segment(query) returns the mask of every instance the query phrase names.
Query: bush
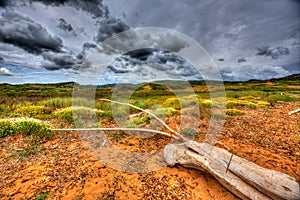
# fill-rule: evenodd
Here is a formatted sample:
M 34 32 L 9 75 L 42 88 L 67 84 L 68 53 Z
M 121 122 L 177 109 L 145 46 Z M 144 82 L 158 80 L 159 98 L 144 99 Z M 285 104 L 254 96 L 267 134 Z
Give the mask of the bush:
M 241 106 L 242 107 L 248 107 L 254 109 L 258 107 L 256 104 L 245 100 L 241 100 L 231 99 L 232 100 L 227 100 L 226 104 L 227 108 L 232 108 Z
M 150 118 L 150 115 L 148 114 L 143 114 L 143 115 L 139 117 L 135 117 L 130 119 L 125 122 L 125 127 L 130 128 L 134 128 L 144 123 L 145 123 L 149 122 Z
M 60 108 L 72 106 L 72 98 L 53 98 L 51 99 L 50 99 L 39 102 L 39 104 L 53 109 L 58 109 Z
M 177 114 L 178 114 L 178 110 L 174 109 L 176 108 L 170 107 L 166 107 L 168 108 L 159 108 L 155 110 L 151 111 L 149 112 L 151 112 L 155 115 L 160 118 L 162 117 L 166 117 L 173 116 Z
M 8 135 L 12 135 L 21 134 L 27 136 L 31 136 L 33 140 L 37 142 L 38 141 L 44 138 L 48 139 L 52 137 L 53 133 L 52 133 L 50 124 L 47 123 L 36 119 L 30 118 L 9 118 L 7 119 L 0 119 L 0 137 L 4 137 Z
M 52 109 L 53 110 L 63 108 L 70 107 L 73 105 L 78 106 L 89 107 L 93 107 L 94 105 L 94 101 L 90 101 L 86 99 L 80 98 L 75 98 L 67 97 L 61 98 L 63 97 L 56 97 L 58 98 L 54 98 L 46 100 L 39 102 L 39 105 L 42 105 Z
M 210 100 L 206 99 L 202 100 L 204 99 L 200 99 L 199 102 L 200 109 L 201 108 L 211 108 L 213 104 L 214 103 Z
M 181 106 L 180 108 L 180 104 L 179 101 L 182 100 L 175 97 L 171 97 L 173 98 L 169 98 L 163 103 L 164 107 L 171 107 L 177 110 L 180 110 Z
M 195 137 L 198 133 L 198 132 L 192 129 L 188 128 L 184 129 L 179 132 L 182 133 L 184 136 L 189 137 Z
M 243 115 L 247 113 L 246 112 L 236 109 L 227 109 L 226 111 L 226 115 L 233 116 Z
M 21 115 L 22 116 L 29 117 L 33 117 L 38 115 L 49 114 L 51 113 L 51 109 L 44 106 L 24 106 L 26 107 L 22 107 L 18 109 L 17 109 L 16 113 Z
M 98 118 L 102 116 L 104 112 L 100 110 L 88 108 L 89 107 L 66 107 L 68 108 L 63 108 L 58 110 L 53 113 L 57 118 L 66 120 L 67 121 L 70 123 L 78 123 L 77 125 L 83 124 L 84 123 L 89 121 L 87 120 L 93 120 L 98 117 Z

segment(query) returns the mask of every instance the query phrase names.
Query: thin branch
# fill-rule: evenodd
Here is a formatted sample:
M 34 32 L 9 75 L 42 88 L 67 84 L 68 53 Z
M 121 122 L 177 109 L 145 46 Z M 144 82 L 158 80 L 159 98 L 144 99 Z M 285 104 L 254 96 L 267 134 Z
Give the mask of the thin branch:
M 184 139 L 178 135 L 173 135 L 169 133 L 161 131 L 154 130 L 152 129 L 134 128 L 120 128 L 116 127 L 118 128 L 76 128 L 58 129 L 50 129 L 53 131 L 113 131 L 117 130 L 126 131 L 136 131 L 147 132 L 156 133 L 170 137 L 177 139 Z
M 170 131 L 175 134 L 178 135 L 178 132 L 177 132 L 168 126 L 167 124 L 154 114 L 148 111 L 133 105 L 128 103 L 119 102 L 107 99 L 99 98 L 101 99 L 96 99 L 100 101 L 104 101 L 113 103 L 123 105 L 129 106 L 141 111 L 142 111 L 150 115 L 156 119 L 162 124 Z
M 295 113 L 300 112 L 300 108 L 289 112 L 288 114 L 291 115 Z

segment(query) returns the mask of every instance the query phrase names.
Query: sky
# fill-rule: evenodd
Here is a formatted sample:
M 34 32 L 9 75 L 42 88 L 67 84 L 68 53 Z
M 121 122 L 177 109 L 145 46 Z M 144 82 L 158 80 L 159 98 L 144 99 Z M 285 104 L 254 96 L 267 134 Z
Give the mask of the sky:
M 216 67 L 223 80 L 230 81 L 244 81 L 252 79 L 267 79 L 281 77 L 300 72 L 299 26 L 300 22 L 300 0 L 227 0 L 185 0 L 181 1 L 167 0 L 123 0 L 55 0 L 51 1 L 41 0 L 0 0 L 0 83 L 18 84 L 23 83 L 52 83 L 74 81 L 87 84 L 91 83 L 106 84 L 120 82 L 127 82 L 134 83 L 164 79 L 179 80 L 198 80 L 203 78 L 202 68 L 206 71 Z M 196 68 L 191 61 L 182 55 L 187 49 L 195 58 L 199 54 Z M 191 51 L 191 44 L 187 41 L 193 41 L 203 47 L 202 52 Z M 145 27 L 152 27 L 165 28 L 167 33 L 159 34 L 150 31 Z M 190 39 L 182 39 L 177 35 L 183 34 Z M 132 47 L 146 47 L 141 49 L 136 49 Z M 207 65 L 207 58 L 212 60 Z M 108 43 L 111 37 L 115 39 Z M 122 35 L 123 30 L 128 32 Z

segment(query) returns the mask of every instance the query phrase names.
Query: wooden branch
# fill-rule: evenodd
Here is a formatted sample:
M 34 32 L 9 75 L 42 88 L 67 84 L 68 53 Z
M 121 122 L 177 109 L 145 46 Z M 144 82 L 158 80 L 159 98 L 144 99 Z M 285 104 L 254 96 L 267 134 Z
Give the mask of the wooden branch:
M 291 115 L 295 113 L 300 112 L 300 108 L 289 112 L 288 114 Z
M 192 168 L 207 172 L 213 176 L 226 188 L 237 196 L 243 199 L 263 200 L 266 199 L 277 199 L 282 200 L 284 199 L 295 200 L 300 198 L 300 192 L 299 185 L 294 178 L 283 173 L 261 167 L 235 155 L 231 157 L 231 153 L 223 149 L 204 143 L 200 143 L 193 141 L 189 141 L 181 144 L 170 144 L 165 147 L 164 154 L 167 163 L 171 166 L 178 164 L 182 165 L 185 167 Z M 226 174 L 226 169 L 228 170 Z
M 59 129 L 53 128 L 49 130 L 56 131 L 134 131 L 147 132 L 160 134 L 165 136 L 169 137 L 183 141 L 187 141 L 187 139 L 180 135 L 175 135 L 162 131 L 160 131 L 152 129 L 134 128 L 129 128 L 118 127 L 114 128 L 69 128 Z
M 114 131 L 118 130 L 123 131 L 135 131 L 148 132 L 155 133 L 170 137 L 177 139 L 180 139 L 176 136 L 178 135 L 173 135 L 169 133 L 161 131 L 154 130 L 152 129 L 134 128 L 126 128 L 118 127 L 116 128 L 75 128 L 57 129 L 50 129 L 53 131 Z
M 148 114 L 153 117 L 166 127 L 171 133 L 178 135 L 178 133 L 167 125 L 167 124 L 154 114 L 150 112 L 149 111 L 138 107 L 128 103 L 124 103 L 111 100 L 107 99 L 99 98 L 101 99 L 98 99 L 96 100 L 109 102 L 113 103 L 123 105 L 129 106 L 141 111 L 142 111 Z

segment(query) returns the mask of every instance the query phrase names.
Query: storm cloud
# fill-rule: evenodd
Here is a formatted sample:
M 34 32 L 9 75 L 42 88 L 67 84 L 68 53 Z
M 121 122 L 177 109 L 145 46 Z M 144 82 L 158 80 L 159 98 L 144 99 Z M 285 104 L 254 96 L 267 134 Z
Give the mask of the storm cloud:
M 68 23 L 65 19 L 61 18 L 58 20 L 58 22 L 57 27 L 65 31 L 65 32 L 69 32 L 73 30 L 73 29 L 72 25 Z
M 280 46 L 272 48 L 271 48 L 268 46 L 263 46 L 258 48 L 257 47 L 257 52 L 258 51 L 256 55 L 263 56 L 269 56 L 274 59 L 278 59 L 280 57 L 284 55 L 288 55 L 289 53 L 289 49 L 285 47 Z
M 300 17 L 299 6 L 299 1 L 292 1 L 268 0 L 262 1 L 256 0 L 250 1 L 232 0 L 224 2 L 220 0 L 211 1 L 207 0 L 202 1 L 194 0 L 180 1 L 166 0 L 162 1 L 134 0 L 125 1 L 113 0 L 54 0 L 50 1 L 46 0 L 0 0 L 0 54 L 3 59 L 1 67 L 14 72 L 19 71 L 9 67 L 7 63 L 16 63 L 16 68 L 25 68 L 30 63 L 31 68 L 45 72 L 49 70 L 47 75 L 52 74 L 74 72 L 83 66 L 87 67 L 94 66 L 86 64 L 86 56 L 96 48 L 104 58 L 118 57 L 107 67 L 108 75 L 108 82 L 119 76 L 124 76 L 128 73 L 132 75 L 134 81 L 159 78 L 175 78 L 182 77 L 193 79 L 199 78 L 194 68 L 182 58 L 176 55 L 176 52 L 184 51 L 187 46 L 186 42 L 171 34 L 161 35 L 154 37 L 155 33 L 149 32 L 142 35 L 137 34 L 140 27 L 153 27 L 168 28 L 188 35 L 202 46 L 214 60 L 225 80 L 243 80 L 282 76 L 299 72 L 299 21 Z M 119 38 L 103 46 L 100 45 L 112 36 L 123 32 L 128 31 Z M 150 48 L 129 52 L 133 47 Z
M 153 49 L 140 49 L 133 51 L 129 52 L 122 56 L 118 58 L 108 67 L 108 71 L 119 74 L 123 74 L 127 73 L 134 77 L 139 77 L 145 80 L 157 79 L 161 78 L 172 79 L 179 79 L 183 77 L 195 78 L 199 78 L 200 76 L 198 71 L 183 58 L 175 53 L 161 50 Z
M 97 35 L 95 38 L 95 41 L 99 43 L 112 36 L 121 32 L 129 30 L 130 27 L 125 23 L 122 20 L 114 18 L 108 18 L 100 21 L 98 25 L 99 25 L 99 27 Z
M 240 58 L 236 61 L 239 63 L 242 63 L 247 61 L 247 59 L 245 58 Z
M 18 1 L 14 0 L 1 0 L 0 3 L 0 7 L 10 7 L 23 6 L 27 4 L 31 4 L 35 2 L 39 2 L 45 5 L 50 6 L 54 6 L 58 7 L 63 6 L 70 6 L 75 8 L 75 9 L 84 11 L 89 13 L 95 18 L 103 17 L 108 16 L 109 12 L 108 6 L 104 5 L 104 4 L 102 0 L 87 0 L 89 1 L 81 0 L 29 0 L 31 1 L 23 0 Z
M 21 48 L 30 53 L 39 54 L 43 52 L 44 50 L 48 50 L 56 52 L 62 52 L 63 43 L 61 39 L 57 37 L 50 34 L 45 27 L 35 22 L 28 17 L 22 15 L 16 12 L 10 11 L 6 11 L 1 14 L 0 23 L 0 42 L 7 43 L 17 46 Z

